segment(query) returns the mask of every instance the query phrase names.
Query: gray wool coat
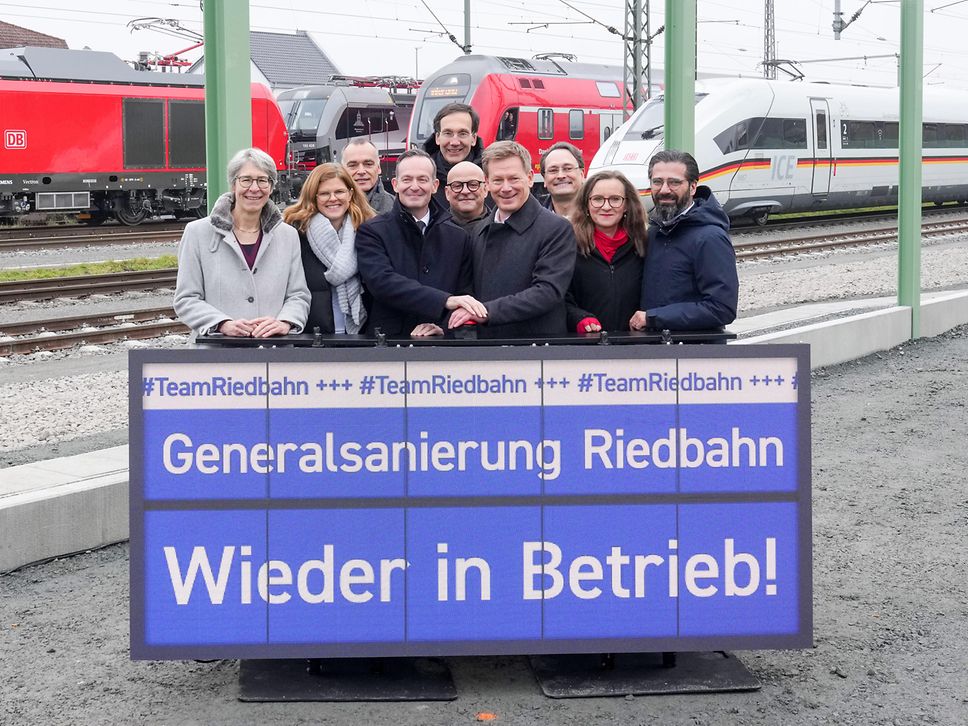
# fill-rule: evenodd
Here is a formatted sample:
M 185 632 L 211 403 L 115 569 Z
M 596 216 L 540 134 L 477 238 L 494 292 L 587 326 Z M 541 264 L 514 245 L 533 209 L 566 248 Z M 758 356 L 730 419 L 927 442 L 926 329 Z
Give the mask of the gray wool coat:
M 233 234 L 232 193 L 225 193 L 218 199 L 209 217 L 191 222 L 186 227 L 178 248 L 178 272 L 173 306 L 178 318 L 193 330 L 194 336 L 211 332 L 223 321 L 231 319 L 251 319 L 268 316 L 291 323 L 295 334 L 301 331 L 308 316 L 310 296 L 302 265 L 298 234 L 294 228 L 284 223 L 278 210 L 271 201 L 266 204 L 261 216 L 263 239 L 252 270 L 248 267 Z

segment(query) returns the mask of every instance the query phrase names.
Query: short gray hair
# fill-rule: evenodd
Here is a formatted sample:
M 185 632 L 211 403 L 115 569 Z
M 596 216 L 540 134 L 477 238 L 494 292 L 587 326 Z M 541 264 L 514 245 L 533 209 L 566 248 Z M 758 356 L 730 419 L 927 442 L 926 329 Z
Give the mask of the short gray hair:
M 228 163 L 227 168 L 227 179 L 230 189 L 234 184 L 235 180 L 241 170 L 247 163 L 251 163 L 258 167 L 271 181 L 274 188 L 277 184 L 278 178 L 275 162 L 269 154 L 259 148 L 246 148 L 236 153 Z

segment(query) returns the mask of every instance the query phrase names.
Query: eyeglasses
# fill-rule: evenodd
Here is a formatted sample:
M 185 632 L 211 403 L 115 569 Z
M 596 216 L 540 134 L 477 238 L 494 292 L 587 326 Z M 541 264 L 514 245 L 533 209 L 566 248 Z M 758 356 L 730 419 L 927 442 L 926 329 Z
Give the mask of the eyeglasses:
M 607 201 L 611 208 L 616 208 L 621 206 L 625 203 L 626 199 L 624 196 L 615 195 L 606 197 L 606 196 L 595 195 L 589 198 L 589 202 L 590 206 L 597 209 L 603 207 Z
M 576 165 L 566 165 L 559 167 L 548 167 L 545 171 L 545 175 L 550 176 L 555 176 L 559 174 L 571 174 L 580 168 Z
M 465 186 L 469 192 L 474 192 L 478 191 L 483 183 L 483 181 L 477 180 L 471 180 L 467 181 L 456 181 L 448 183 L 447 186 L 450 190 L 456 194 L 461 192 Z
M 456 133 L 450 130 L 437 132 L 439 136 L 445 139 L 452 139 L 455 137 L 463 141 L 468 140 L 473 134 L 465 130 L 460 131 Z
M 317 198 L 327 200 L 331 198 L 340 199 L 344 199 L 349 196 L 350 192 L 346 189 L 340 189 L 330 192 L 322 192 L 324 191 L 317 192 Z
M 236 177 L 236 181 L 242 188 L 247 189 L 251 187 L 253 183 L 257 184 L 258 188 L 265 190 L 272 186 L 272 180 L 268 177 L 259 177 L 242 176 Z
M 661 189 L 664 185 L 668 185 L 670 189 L 677 189 L 683 186 L 686 182 L 685 180 L 672 178 L 668 179 L 656 178 L 658 179 L 651 179 L 651 186 L 656 189 Z

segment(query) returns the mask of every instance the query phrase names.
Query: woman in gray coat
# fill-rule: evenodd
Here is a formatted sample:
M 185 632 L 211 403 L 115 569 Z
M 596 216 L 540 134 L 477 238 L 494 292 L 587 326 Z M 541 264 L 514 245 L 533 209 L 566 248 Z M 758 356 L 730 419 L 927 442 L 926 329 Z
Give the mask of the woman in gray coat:
M 218 198 L 210 216 L 187 224 L 178 251 L 179 262 L 174 304 L 176 315 L 198 335 L 218 332 L 224 335 L 261 338 L 301 331 L 306 322 L 310 297 L 302 267 L 298 233 L 285 223 L 270 196 L 277 179 L 275 164 L 269 155 L 258 149 L 250 148 L 238 152 L 228 164 L 227 175 L 231 190 Z

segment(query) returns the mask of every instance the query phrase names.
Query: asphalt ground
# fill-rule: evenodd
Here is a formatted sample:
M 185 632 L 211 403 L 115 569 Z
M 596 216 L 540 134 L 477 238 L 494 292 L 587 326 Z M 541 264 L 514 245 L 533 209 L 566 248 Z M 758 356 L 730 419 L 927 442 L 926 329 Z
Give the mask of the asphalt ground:
M 0 577 L 0 724 L 450 724 L 473 723 L 492 714 L 498 724 L 828 724 L 891 725 L 968 723 L 968 577 L 964 567 L 968 526 L 968 491 L 964 483 L 968 452 L 968 327 L 813 374 L 814 647 L 805 650 L 740 652 L 736 654 L 762 682 L 761 690 L 746 693 L 553 700 L 542 695 L 524 657 L 447 658 L 460 695 L 452 702 L 384 703 L 243 703 L 238 700 L 238 662 L 130 661 L 128 651 L 128 548 L 124 544 L 28 568 Z

